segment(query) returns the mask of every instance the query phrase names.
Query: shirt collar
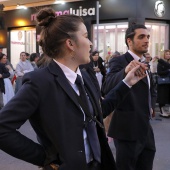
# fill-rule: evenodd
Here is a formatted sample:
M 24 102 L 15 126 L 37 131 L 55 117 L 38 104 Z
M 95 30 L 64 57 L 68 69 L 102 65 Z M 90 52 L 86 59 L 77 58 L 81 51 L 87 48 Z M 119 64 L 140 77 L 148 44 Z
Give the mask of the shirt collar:
M 66 77 L 71 84 L 75 84 L 76 78 L 77 78 L 77 74 L 81 76 L 82 78 L 82 75 L 80 71 L 79 67 L 78 67 L 76 72 L 72 71 L 71 69 L 59 62 L 54 59 L 53 59 L 59 66 L 62 70 L 64 73 Z
M 128 51 L 134 59 L 135 60 L 139 60 L 137 61 L 141 60 L 141 62 L 145 60 L 144 56 L 141 57 L 141 58 L 131 51 L 129 49 Z

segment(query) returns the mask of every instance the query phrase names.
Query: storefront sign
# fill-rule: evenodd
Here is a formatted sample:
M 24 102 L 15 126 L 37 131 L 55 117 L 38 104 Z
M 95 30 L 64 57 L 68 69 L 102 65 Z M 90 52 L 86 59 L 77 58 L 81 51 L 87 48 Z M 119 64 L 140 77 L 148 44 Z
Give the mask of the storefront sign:
M 155 7 L 154 12 L 155 10 L 155 15 L 158 17 L 163 17 L 165 14 L 165 6 L 163 1 L 161 0 L 157 0 L 155 3 Z
M 96 12 L 95 9 L 96 8 L 87 8 L 89 9 L 85 8 L 82 8 L 82 6 L 80 6 L 79 9 L 75 9 L 71 8 L 68 10 L 61 11 L 57 11 L 55 12 L 57 16 L 62 15 L 69 14 L 67 15 L 75 14 L 73 15 L 84 16 L 94 16 Z M 36 14 L 32 14 L 31 17 L 31 21 L 37 20 L 36 19 Z

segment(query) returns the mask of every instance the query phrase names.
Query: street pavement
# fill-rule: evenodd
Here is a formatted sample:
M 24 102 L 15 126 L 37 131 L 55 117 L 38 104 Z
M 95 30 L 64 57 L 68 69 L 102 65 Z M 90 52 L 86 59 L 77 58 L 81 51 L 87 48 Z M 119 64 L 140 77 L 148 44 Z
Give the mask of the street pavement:
M 155 136 L 156 145 L 157 151 L 155 157 L 153 170 L 170 170 L 170 118 L 163 118 L 159 116 L 159 110 L 157 107 L 156 112 L 156 117 L 151 120 L 151 124 L 153 128 Z M 17 159 L 7 154 L 0 150 L 0 170 L 39 170 L 39 168 L 38 167 L 33 165 Z M 28 137 L 35 141 L 36 141 L 36 136 L 33 130 L 28 121 L 20 128 L 20 130 L 19 131 Z M 111 148 L 114 155 L 115 155 L 115 148 L 113 142 L 110 142 L 109 144 Z

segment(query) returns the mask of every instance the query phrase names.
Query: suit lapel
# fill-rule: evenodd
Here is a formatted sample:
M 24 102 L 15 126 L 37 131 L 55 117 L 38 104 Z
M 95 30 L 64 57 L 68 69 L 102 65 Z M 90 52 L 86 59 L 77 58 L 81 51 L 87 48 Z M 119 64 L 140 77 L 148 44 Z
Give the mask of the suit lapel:
M 65 75 L 60 67 L 53 61 L 49 64 L 49 66 L 48 67 L 50 72 L 55 76 L 55 79 L 58 84 L 60 84 L 60 85 L 62 88 L 67 94 L 74 103 L 80 108 L 75 94 L 74 91 L 74 90 L 69 83 Z
M 134 59 L 129 52 L 126 52 L 125 55 L 126 61 L 127 59 L 128 65 L 133 59 L 134 61 Z
M 53 61 L 49 64 L 48 68 L 52 75 L 53 74 L 55 77 L 56 83 L 60 84 L 60 85 L 62 88 L 67 94 L 70 98 L 77 106 L 78 107 L 80 108 L 79 104 L 76 97 L 75 93 L 73 89 L 69 83 L 65 75 L 60 67 Z M 94 85 L 91 80 L 87 72 L 85 71 L 81 71 L 84 83 L 85 83 L 86 89 L 87 87 L 93 99 L 95 106 L 96 112 L 98 113 L 102 112 L 100 110 L 99 102 L 99 99 L 97 95 L 95 93 L 96 90 Z
M 84 83 L 86 87 L 90 93 L 90 97 L 91 96 L 93 100 L 95 105 L 95 109 L 97 113 L 96 114 L 101 112 L 99 104 L 99 99 L 95 92 L 96 92 L 96 88 L 92 82 L 87 72 L 82 70 L 83 71 L 81 71 Z

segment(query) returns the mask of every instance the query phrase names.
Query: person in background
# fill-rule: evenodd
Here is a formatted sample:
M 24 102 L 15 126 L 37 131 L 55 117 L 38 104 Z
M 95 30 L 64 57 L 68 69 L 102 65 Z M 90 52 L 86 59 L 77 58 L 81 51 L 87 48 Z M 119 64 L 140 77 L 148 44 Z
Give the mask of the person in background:
M 147 69 L 145 65 L 139 62 L 136 67 L 129 71 L 124 80 L 119 83 L 115 89 L 111 90 L 107 97 L 101 103 L 95 87 L 87 72 L 79 69 L 79 65 L 87 64 L 91 61 L 89 57 L 92 43 L 88 38 L 87 30 L 81 17 L 74 15 L 64 15 L 56 16 L 55 11 L 49 8 L 44 8 L 36 15 L 38 24 L 42 28 L 39 43 L 42 48 L 44 53 L 52 59 L 48 66 L 26 74 L 24 75 L 22 87 L 15 96 L 0 112 L 0 149 L 13 156 L 39 166 L 43 166 L 45 170 L 49 169 L 54 170 L 116 170 L 114 159 L 106 138 L 103 126 L 102 111 L 106 114 L 111 112 L 117 104 L 123 100 L 123 96 L 130 92 L 131 88 L 135 84 L 141 79 L 146 76 L 145 71 Z M 25 123 L 28 118 L 37 135 L 39 143 L 34 142 L 27 137 L 20 133 L 17 129 Z
M 3 46 L 0 45 L 0 54 L 3 53 Z
M 112 60 L 115 56 L 116 57 L 120 56 L 120 53 L 117 51 L 115 51 L 110 57 L 109 61 L 108 62 L 108 68 L 107 73 L 111 72 L 110 71 L 110 64 L 109 64 Z
M 118 170 L 152 170 L 155 153 L 156 149 L 155 146 L 155 142 L 152 128 L 150 123 L 151 115 L 153 112 L 153 108 L 155 108 L 156 97 L 156 93 L 154 84 L 152 83 L 150 75 L 147 69 L 147 76 L 143 79 L 138 82 L 126 96 L 125 94 L 124 100 L 115 108 L 110 125 L 108 133 L 108 136 L 113 137 L 116 149 L 116 164 Z M 125 39 L 126 44 L 128 47 L 128 51 L 124 54 L 120 56 L 111 59 L 110 64 L 110 72 L 106 75 L 106 80 L 103 86 L 103 92 L 107 95 L 111 89 L 115 87 L 126 76 L 127 72 L 133 68 L 137 63 L 142 61 L 144 58 L 143 54 L 148 51 L 149 40 L 150 36 L 147 28 L 143 25 L 133 24 L 126 30 Z
M 145 58 L 145 62 L 150 64 L 150 63 L 152 59 L 151 55 L 149 53 L 145 53 L 144 56 Z
M 0 109 L 2 109 L 4 105 L 3 96 L 4 93 L 5 95 L 5 88 L 4 79 L 10 77 L 10 74 L 8 70 L 5 66 L 5 65 L 0 62 Z M 5 54 L 1 53 L 0 54 L 1 59 L 2 57 L 2 56 Z
M 170 84 L 158 84 L 157 87 L 157 92 L 158 98 L 157 96 L 157 101 L 159 104 L 160 112 L 160 116 L 165 117 L 170 117 L 170 113 L 168 108 L 167 110 L 168 106 L 166 109 L 166 104 L 170 104 Z M 165 49 L 164 54 L 162 58 L 158 60 L 157 70 L 157 74 L 161 77 L 167 77 L 169 76 L 170 78 L 170 50 L 166 50 Z
M 111 58 L 111 52 L 108 52 L 108 53 L 105 58 L 105 64 L 104 64 L 106 71 L 106 75 L 109 71 L 109 62 Z
M 13 66 L 7 58 L 7 62 L 6 65 L 9 65 L 13 70 L 14 72 L 14 70 Z M 0 45 L 0 54 L 4 53 L 3 52 L 3 49 L 4 47 Z
M 6 65 L 7 65 L 11 66 L 9 67 L 12 68 L 12 71 L 16 71 L 15 70 L 13 66 L 9 60 L 8 61 L 8 57 L 7 60 Z
M 89 75 L 89 76 L 91 79 L 91 80 L 95 86 L 96 87 L 96 91 L 98 92 L 96 92 L 99 96 L 100 99 L 101 95 L 101 91 L 96 75 L 96 73 L 93 68 L 92 62 L 90 62 L 90 63 L 82 65 L 79 66 L 80 70 L 86 71 Z
M 152 73 L 156 73 L 157 75 L 157 66 L 159 58 L 160 57 L 157 56 L 153 57 L 150 64 L 150 68 Z
M 11 65 L 7 65 L 7 56 L 5 54 L 1 53 L 0 56 L 0 63 L 4 64 L 8 71 L 9 71 L 10 75 L 11 76 L 3 79 L 4 80 L 5 92 L 4 94 L 3 92 L 3 102 L 4 106 L 9 102 L 14 95 L 14 91 L 10 78 L 12 78 L 14 75 L 13 69 L 9 66 Z
M 15 72 L 16 78 L 15 93 L 16 94 L 21 87 L 22 85 L 22 79 L 26 72 L 27 73 L 33 71 L 34 69 L 31 64 L 30 61 L 27 60 L 27 57 L 25 52 L 21 52 L 20 55 L 20 60 L 19 62 L 16 66 Z
M 104 64 L 104 60 L 99 56 L 99 51 L 93 51 L 91 54 L 91 60 L 92 66 L 96 74 L 96 76 L 98 80 L 100 88 L 101 90 L 102 84 L 103 83 L 105 79 L 106 71 Z
M 30 60 L 32 67 L 33 65 L 34 70 L 38 69 L 37 62 L 39 59 L 39 54 L 37 53 L 32 53 L 30 56 Z
M 151 71 L 151 68 L 152 58 L 150 54 L 151 53 L 146 52 L 148 53 L 144 53 L 143 55 L 145 59 L 143 62 L 147 64 L 148 64 L 149 69 L 148 70 L 148 74 L 152 75 L 151 76 L 150 75 L 151 79 L 153 85 L 154 83 L 155 89 L 157 89 L 156 86 L 157 86 L 156 81 L 155 73 L 154 75 Z M 152 117 L 155 117 L 155 108 L 151 108 L 153 109 Z
M 120 56 L 120 53 L 117 51 L 116 51 L 112 54 L 111 58 L 112 60 L 112 58 Z
M 25 51 L 26 59 L 29 60 L 30 60 L 30 54 L 26 52 Z
M 110 113 L 104 120 L 104 124 L 106 133 L 106 136 L 108 133 L 109 128 L 113 113 L 114 112 Z M 109 64 L 111 60 L 112 62 L 112 58 L 120 56 L 120 53 L 117 51 L 115 51 L 111 56 L 111 54 L 107 56 L 110 57 L 107 61 L 107 73 L 106 73 L 107 75 L 110 71 L 110 65 Z M 107 137 L 108 139 L 108 141 L 109 143 L 113 141 L 112 137 L 107 136 Z M 103 86 L 101 91 L 104 97 Z

